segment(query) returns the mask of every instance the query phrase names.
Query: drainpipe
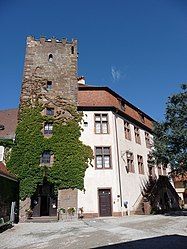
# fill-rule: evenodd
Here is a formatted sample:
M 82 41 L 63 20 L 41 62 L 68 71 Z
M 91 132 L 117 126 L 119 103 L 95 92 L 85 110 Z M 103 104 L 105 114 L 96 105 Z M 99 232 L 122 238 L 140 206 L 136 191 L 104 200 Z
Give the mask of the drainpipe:
M 122 207 L 123 209 L 122 194 L 121 179 L 120 163 L 119 155 L 119 151 L 118 138 L 117 123 L 117 118 L 116 116 L 117 112 L 113 114 L 115 114 L 115 126 L 116 138 L 116 142 L 117 156 L 118 172 L 119 182 L 119 186 L 120 196 L 121 212 L 123 216 L 123 212 Z

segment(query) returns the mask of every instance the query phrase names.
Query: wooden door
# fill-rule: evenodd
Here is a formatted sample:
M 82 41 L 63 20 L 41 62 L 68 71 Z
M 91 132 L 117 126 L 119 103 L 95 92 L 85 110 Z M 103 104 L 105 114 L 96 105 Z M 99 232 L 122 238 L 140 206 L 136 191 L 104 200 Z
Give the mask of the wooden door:
M 49 216 L 49 211 L 50 197 L 47 195 L 43 195 L 45 196 L 41 196 L 41 200 L 40 211 L 40 216 Z
M 99 200 L 99 215 L 102 216 L 110 216 L 112 215 L 111 198 L 111 190 L 109 189 L 100 189 L 98 190 Z
M 31 207 L 33 211 L 33 215 L 34 217 L 45 216 L 56 216 L 57 214 L 57 197 L 58 196 L 54 195 L 54 188 L 50 183 L 46 182 L 45 182 L 42 184 L 38 185 L 36 192 L 32 197 L 31 200 Z

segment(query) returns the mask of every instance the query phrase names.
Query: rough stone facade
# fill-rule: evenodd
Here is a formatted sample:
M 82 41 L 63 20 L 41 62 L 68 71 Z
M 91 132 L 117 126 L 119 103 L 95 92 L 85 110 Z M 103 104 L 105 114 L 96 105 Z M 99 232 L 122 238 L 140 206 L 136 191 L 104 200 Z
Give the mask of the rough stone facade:
M 63 189 L 58 191 L 58 207 L 60 208 L 64 208 L 66 211 L 68 208 L 75 207 L 73 208 L 77 209 L 77 189 Z
M 34 106 L 37 100 L 44 108 L 41 115 L 46 115 L 47 108 L 54 108 L 54 118 L 59 119 L 64 118 L 62 120 L 71 119 L 71 115 L 66 109 L 67 106 L 77 106 L 77 95 L 78 91 L 77 74 L 77 40 L 73 40 L 69 42 L 65 39 L 59 40 L 53 39 L 46 39 L 43 37 L 36 41 L 31 35 L 27 39 L 26 51 L 21 95 L 20 100 L 20 107 L 21 107 L 28 103 Z M 58 208 L 63 207 L 67 209 L 69 207 L 77 207 L 77 190 L 73 190 L 60 190 L 58 198 Z M 25 220 L 25 207 L 29 207 L 31 202 L 29 198 L 26 202 L 21 202 L 21 220 Z
M 22 222 L 23 222 L 27 219 L 26 214 L 26 210 L 29 210 L 31 202 L 30 198 L 26 198 L 24 201 L 20 201 L 19 214 L 19 221 Z
M 27 43 L 25 59 L 23 80 L 21 96 L 20 103 L 26 102 L 35 98 L 38 92 L 41 102 L 44 104 L 49 103 L 52 107 L 55 99 L 62 98 L 69 102 L 73 104 L 77 104 L 77 40 L 72 40 L 72 42 L 69 42 L 65 39 L 60 40 L 40 38 L 39 40 L 35 40 L 31 35 L 27 39 Z

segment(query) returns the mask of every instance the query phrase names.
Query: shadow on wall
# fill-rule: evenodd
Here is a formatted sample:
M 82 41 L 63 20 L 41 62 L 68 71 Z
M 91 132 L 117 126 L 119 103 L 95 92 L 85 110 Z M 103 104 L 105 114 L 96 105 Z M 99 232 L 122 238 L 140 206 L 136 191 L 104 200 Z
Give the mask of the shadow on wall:
M 100 247 L 96 247 L 99 249 L 116 249 L 114 248 L 123 249 L 166 249 L 186 249 L 187 242 L 187 238 L 186 236 L 176 235 L 170 235 L 168 236 L 164 236 L 152 238 L 145 239 L 128 242 L 121 243 L 107 246 Z
M 151 211 L 151 213 L 165 213 L 169 212 L 173 210 L 180 210 L 179 201 L 179 197 L 177 193 L 171 184 L 168 177 L 166 176 L 159 176 L 159 178 L 158 179 L 154 178 L 150 178 L 148 182 L 144 185 L 142 193 L 145 202 L 149 202 Z

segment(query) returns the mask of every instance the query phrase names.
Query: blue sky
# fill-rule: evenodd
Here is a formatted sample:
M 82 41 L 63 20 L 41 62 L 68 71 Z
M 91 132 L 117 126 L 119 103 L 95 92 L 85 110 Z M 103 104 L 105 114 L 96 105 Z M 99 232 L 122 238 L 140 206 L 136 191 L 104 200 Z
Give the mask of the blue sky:
M 187 82 L 187 0 L 181 0 L 73 0 L 69 1 L 59 0 L 48 1 L 44 0 L 34 0 L 30 1 L 22 0 L 0 0 L 0 22 L 1 32 L 0 43 L 1 51 L 0 74 L 1 79 L 0 96 L 0 109 L 4 109 L 13 108 L 18 106 L 22 79 L 26 36 L 33 35 L 37 38 L 43 35 L 50 39 L 54 35 L 58 40 L 66 36 L 70 41 L 73 37 L 78 39 L 79 56 L 78 71 L 78 75 L 84 75 L 88 84 L 103 86 L 108 86 L 152 117 L 157 120 L 163 119 L 167 97 L 173 93 L 179 91 L 179 85 L 184 82 Z

